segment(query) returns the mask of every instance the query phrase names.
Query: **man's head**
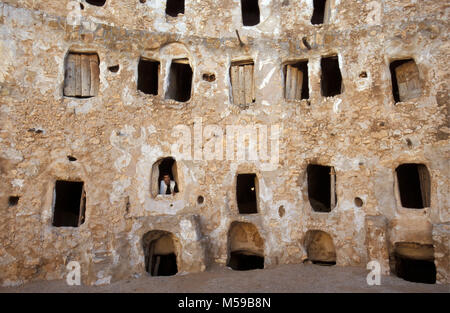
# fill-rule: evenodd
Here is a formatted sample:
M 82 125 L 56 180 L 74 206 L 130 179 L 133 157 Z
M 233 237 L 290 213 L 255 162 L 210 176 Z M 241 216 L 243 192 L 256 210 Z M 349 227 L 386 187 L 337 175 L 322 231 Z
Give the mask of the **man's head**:
M 164 174 L 163 177 L 164 182 L 168 185 L 170 182 L 170 178 L 169 174 Z

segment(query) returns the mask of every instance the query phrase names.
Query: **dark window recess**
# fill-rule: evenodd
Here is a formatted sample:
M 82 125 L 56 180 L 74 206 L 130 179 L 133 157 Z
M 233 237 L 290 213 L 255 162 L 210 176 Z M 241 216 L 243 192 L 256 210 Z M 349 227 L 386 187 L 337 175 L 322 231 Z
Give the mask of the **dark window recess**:
M 166 7 L 166 14 L 173 17 L 177 17 L 178 14 L 184 14 L 185 6 L 185 1 L 183 0 L 167 0 Z
M 230 258 L 228 264 L 228 266 L 234 270 L 239 270 L 246 271 L 244 270 L 263 269 L 264 267 L 264 257 L 257 255 L 251 253 L 246 251 L 235 251 L 230 253 Z
M 313 3 L 313 14 L 311 20 L 311 24 L 316 25 L 325 23 L 324 22 L 325 13 L 326 5 L 326 0 L 314 0 Z
M 402 207 L 409 208 L 421 209 L 426 207 L 430 207 L 430 188 L 431 190 L 430 176 L 427 167 L 422 164 L 403 164 L 398 166 L 396 170 L 398 182 L 400 196 Z
M 18 196 L 10 196 L 8 200 L 8 206 L 11 207 L 16 206 L 18 204 L 20 197 Z
M 74 53 L 70 52 L 67 56 L 65 62 L 65 67 L 64 90 L 63 89 L 64 96 L 70 97 L 85 98 L 93 97 L 98 94 L 99 84 L 99 56 L 95 53 Z
M 138 90 L 142 91 L 143 93 L 147 94 L 158 95 L 158 81 L 160 65 L 160 61 L 148 60 L 140 58 L 138 66 L 138 80 L 137 84 Z
M 162 160 L 158 167 L 159 167 L 159 174 L 158 183 L 160 183 L 163 179 L 164 175 L 169 175 L 171 180 L 175 180 L 175 176 L 173 172 L 173 168 L 175 165 L 175 161 L 173 158 L 169 157 Z M 178 192 L 178 189 L 176 184 L 175 186 L 175 191 L 173 192 Z
M 339 66 L 338 58 L 336 55 L 331 57 L 321 58 L 321 88 L 322 96 L 331 97 L 342 93 L 342 78 Z
M 413 59 L 407 59 L 403 60 L 398 60 L 391 62 L 390 67 L 392 86 L 393 95 L 395 102 L 406 101 L 420 96 L 422 92 L 421 91 L 421 85 L 419 76 L 419 72 L 416 64 Z
M 86 2 L 92 5 L 99 6 L 103 6 L 106 2 L 106 0 L 86 0 Z
M 193 72 L 191 67 L 187 59 L 183 59 L 179 60 L 173 60 L 170 68 L 169 79 L 169 84 L 166 95 L 166 99 L 172 99 L 180 102 L 184 102 L 188 101 L 191 97 L 192 79 Z
M 285 79 L 285 98 L 289 100 L 295 100 L 307 99 L 309 98 L 308 65 L 308 61 L 303 61 L 293 64 L 287 64 L 284 69 Z
M 53 226 L 58 227 L 66 226 L 71 227 L 77 227 L 84 223 L 84 219 L 86 202 L 86 198 L 84 190 L 84 182 L 62 181 L 56 181 L 55 190 Z
M 260 12 L 258 0 L 241 0 L 241 6 L 243 25 L 246 26 L 254 26 L 260 23 Z
M 214 79 L 216 79 L 214 74 L 208 73 L 204 73 L 202 76 L 203 80 L 208 82 L 212 82 L 216 80 Z
M 433 284 L 436 283 L 436 267 L 434 261 L 434 250 L 432 245 L 422 245 L 414 243 L 396 243 L 396 248 L 394 257 L 395 259 L 395 274 L 399 277 L 407 281 L 419 283 Z
M 117 73 L 119 71 L 120 67 L 119 65 L 116 65 L 108 67 L 108 70 L 113 73 Z
M 307 173 L 308 193 L 309 201 L 314 211 L 319 212 L 330 212 L 332 208 L 334 208 L 336 204 L 335 179 L 335 175 L 334 168 L 329 166 L 313 165 L 308 165 L 307 169 Z
M 237 179 L 236 189 L 236 193 L 238 208 L 240 214 L 252 214 L 257 213 L 257 208 L 256 185 L 255 183 L 256 179 L 256 174 L 238 174 Z

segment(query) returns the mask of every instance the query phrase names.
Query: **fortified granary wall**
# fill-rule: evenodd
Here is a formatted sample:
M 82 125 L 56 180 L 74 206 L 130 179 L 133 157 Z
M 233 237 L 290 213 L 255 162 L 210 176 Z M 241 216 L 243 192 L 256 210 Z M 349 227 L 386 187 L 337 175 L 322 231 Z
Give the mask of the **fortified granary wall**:
M 83 283 L 99 285 L 133 277 L 204 271 L 215 262 L 235 269 L 262 268 L 305 261 L 336 266 L 365 266 L 371 260 L 379 261 L 383 273 L 403 276 L 403 264 L 417 260 L 435 267 L 437 283 L 449 283 L 449 151 L 448 86 L 449 76 L 448 3 L 434 0 L 329 0 L 325 1 L 307 0 L 193 0 L 177 1 L 141 0 L 72 1 L 2 0 L 0 10 L 0 284 L 10 286 L 33 280 L 63 279 L 67 273 L 67 266 L 72 260 L 80 263 Z M 159 193 L 163 173 L 176 183 L 178 192 L 168 195 Z

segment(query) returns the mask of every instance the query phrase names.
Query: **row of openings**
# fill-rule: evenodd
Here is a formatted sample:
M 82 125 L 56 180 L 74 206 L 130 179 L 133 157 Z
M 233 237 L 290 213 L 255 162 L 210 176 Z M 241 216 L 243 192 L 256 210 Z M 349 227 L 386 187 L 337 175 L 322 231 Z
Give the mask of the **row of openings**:
M 427 244 L 422 244 L 406 242 L 395 243 L 394 251 L 390 257 L 391 271 L 398 277 L 411 282 L 434 284 L 436 281 L 436 267 L 434 261 L 434 250 L 433 245 Z M 336 253 L 334 244 L 331 236 L 326 232 L 318 230 L 311 230 L 306 233 L 304 243 L 308 260 L 314 264 L 323 265 L 336 265 Z
M 242 22 L 244 26 L 254 26 L 260 24 L 260 15 L 259 0 L 241 0 L 241 4 Z M 311 18 L 311 24 L 316 25 L 323 24 L 329 15 L 329 1 L 325 0 L 313 0 L 313 14 Z M 184 14 L 185 10 L 185 0 L 166 0 L 166 14 L 173 17 L 177 17 L 180 14 Z M 106 0 L 86 0 L 87 3 L 97 6 L 103 6 L 106 2 Z M 140 0 L 141 3 L 145 3 L 147 0 Z
M 396 169 L 397 178 L 401 204 L 403 208 L 420 209 L 430 207 L 430 197 L 431 187 L 430 176 L 427 167 L 422 164 L 409 163 L 400 165 Z M 335 207 L 337 202 L 336 187 L 336 175 L 334 167 L 313 164 L 307 165 L 307 182 L 308 198 L 313 211 L 318 212 L 330 212 Z M 257 213 L 257 190 L 258 182 L 255 174 L 238 174 L 236 188 L 236 197 L 240 214 L 252 214 Z M 355 202 L 358 207 L 362 206 L 362 200 L 356 197 Z
M 62 226 L 79 227 L 84 221 L 86 198 L 83 182 L 58 180 L 55 184 L 53 209 L 54 215 L 52 225 L 58 227 Z M 430 192 L 431 186 L 430 177 L 427 167 L 422 164 L 409 163 L 398 166 L 396 170 L 401 205 L 406 208 L 418 209 L 430 207 Z M 336 175 L 333 167 L 313 164 L 307 166 L 308 197 L 312 209 L 317 212 L 330 212 L 336 205 L 337 200 L 336 191 Z M 152 178 L 153 182 L 152 191 L 153 196 L 160 194 L 173 194 L 179 192 L 176 162 L 172 157 L 162 159 L 155 163 L 152 170 Z M 236 187 L 236 197 L 239 214 L 258 214 L 258 182 L 256 174 L 252 173 L 237 174 Z M 19 197 L 10 197 L 10 206 L 17 205 Z M 361 202 L 358 206 L 362 206 L 362 201 L 358 198 Z
M 99 56 L 95 53 L 82 53 L 70 52 L 66 58 L 65 67 L 64 96 L 72 97 L 85 98 L 96 96 L 99 88 Z M 421 96 L 421 87 L 418 68 L 413 59 L 395 60 L 390 65 L 393 95 L 395 102 L 406 101 Z M 242 106 L 250 105 L 255 102 L 254 69 L 254 61 L 249 61 L 232 62 L 230 69 L 231 94 L 233 103 Z M 188 59 L 172 59 L 169 73 L 168 86 L 164 98 L 186 103 L 191 97 L 193 72 Z M 284 97 L 288 100 L 296 100 L 309 99 L 308 60 L 292 62 L 284 65 L 283 69 L 284 79 Z M 325 97 L 330 97 L 341 94 L 343 89 L 342 78 L 337 55 L 321 58 L 321 94 Z M 137 89 L 145 94 L 158 95 L 160 61 L 140 58 L 138 65 Z M 213 81 L 212 74 L 208 74 L 203 78 L 207 81 Z M 109 67 L 112 72 L 115 67 Z
M 241 0 L 242 21 L 244 26 L 253 26 L 259 24 L 260 20 L 260 12 L 258 0 Z M 176 17 L 180 14 L 185 14 L 185 0 L 166 0 L 166 6 L 165 13 L 170 16 Z M 97 6 L 103 6 L 106 2 L 106 0 L 86 0 L 87 3 Z M 147 0 L 140 0 L 141 3 L 145 3 Z
M 244 222 L 233 222 L 228 233 L 228 255 L 227 266 L 235 270 L 264 269 L 264 243 L 257 229 L 253 224 Z M 413 243 L 396 243 L 393 258 L 393 272 L 399 277 L 408 281 L 426 283 L 436 283 L 436 270 L 434 262 L 434 251 L 432 245 L 421 245 Z M 143 236 L 143 245 L 145 260 L 145 270 L 152 276 L 169 276 L 174 275 L 178 272 L 177 259 L 177 240 L 171 232 L 157 230 L 149 232 Z M 331 266 L 336 264 L 336 252 L 332 237 L 326 232 L 319 230 L 309 230 L 305 236 L 304 243 L 308 261 L 318 265 Z
M 235 270 L 241 270 L 264 269 L 264 243 L 257 229 L 253 224 L 240 222 L 233 222 L 228 233 L 228 256 L 227 265 Z M 143 237 L 143 245 L 145 261 L 145 270 L 152 276 L 169 276 L 177 274 L 178 270 L 177 259 L 179 252 L 180 246 L 177 239 L 171 232 L 156 230 L 146 233 Z

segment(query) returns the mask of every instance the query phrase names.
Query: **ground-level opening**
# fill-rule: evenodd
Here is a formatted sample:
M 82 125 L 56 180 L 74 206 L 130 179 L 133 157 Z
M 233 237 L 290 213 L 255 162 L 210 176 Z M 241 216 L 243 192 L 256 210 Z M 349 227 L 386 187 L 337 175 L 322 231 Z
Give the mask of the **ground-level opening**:
M 55 184 L 54 192 L 53 215 L 53 226 L 58 227 L 77 227 L 84 223 L 84 219 L 86 202 L 86 197 L 84 189 L 84 183 L 77 181 L 70 181 L 58 180 Z
M 258 255 L 252 254 L 247 251 L 235 251 L 230 253 L 230 258 L 228 266 L 235 270 L 239 270 L 246 271 L 244 270 L 263 269 L 264 267 L 264 257 Z
M 178 193 L 179 191 L 179 182 L 178 177 L 177 164 L 175 159 L 171 157 L 168 157 L 160 159 L 152 165 L 151 184 L 151 192 L 153 197 L 159 194 L 166 194 L 166 195 Z M 168 179 L 164 177 L 168 175 Z
M 253 214 L 257 213 L 257 192 L 256 194 L 257 182 L 256 184 L 257 179 L 256 174 L 238 174 L 237 178 L 236 189 L 236 193 L 238 208 L 240 214 Z
M 342 76 L 340 71 L 338 57 L 336 56 L 332 56 L 328 57 L 323 57 L 321 60 L 321 88 L 322 96 L 327 97 L 332 97 L 336 95 L 341 94 L 342 90 Z
M 244 26 L 254 26 L 260 23 L 260 12 L 258 0 L 241 0 L 242 21 Z
M 264 242 L 254 224 L 243 222 L 232 222 L 228 235 L 228 250 L 229 252 L 227 265 L 234 270 L 243 270 L 264 269 Z
M 336 179 L 335 174 L 334 167 L 311 164 L 307 166 L 307 175 L 308 195 L 309 201 L 313 210 L 317 212 L 330 212 L 336 205 L 336 200 L 337 200 L 335 187 L 336 185 Z
M 166 14 L 173 17 L 177 17 L 179 13 L 180 14 L 184 14 L 185 10 L 185 0 L 167 0 L 166 5 Z
M 170 68 L 169 79 L 169 83 L 166 94 L 166 99 L 172 99 L 176 101 L 182 102 L 186 102 L 191 98 L 192 80 L 193 72 L 188 60 L 189 59 L 177 59 L 172 61 Z
M 159 61 L 145 59 L 141 58 L 138 65 L 138 76 L 137 89 L 146 94 L 158 95 L 158 81 L 160 65 Z
M 331 236 L 327 233 L 323 231 L 317 230 L 311 230 L 306 233 L 304 243 L 307 254 L 308 259 L 314 264 L 321 265 L 336 265 L 336 253 L 334 244 Z
M 156 231 L 151 231 L 145 234 L 143 238 L 143 244 L 145 260 L 145 270 L 152 276 L 170 276 L 174 275 L 178 272 L 177 259 L 174 236 L 170 232 L 155 230 Z
M 433 245 L 403 242 L 401 243 L 396 243 L 395 246 L 394 256 L 395 260 L 395 274 L 402 279 L 412 282 L 432 284 L 436 283 L 436 267 L 434 261 L 434 250 Z
M 407 163 L 401 165 L 396 168 L 399 192 L 402 206 L 406 208 L 421 209 L 426 207 L 430 207 L 430 199 L 431 185 L 430 176 L 427 167 L 423 164 Z
M 395 102 L 406 101 L 420 96 L 422 92 L 421 91 L 421 86 L 418 67 L 413 59 L 404 59 L 402 60 L 396 60 L 390 63 L 390 69 L 393 95 Z
M 284 69 L 285 81 L 285 98 L 289 100 L 295 100 L 308 99 L 309 97 L 308 67 L 308 60 L 302 61 L 290 64 L 286 64 Z

